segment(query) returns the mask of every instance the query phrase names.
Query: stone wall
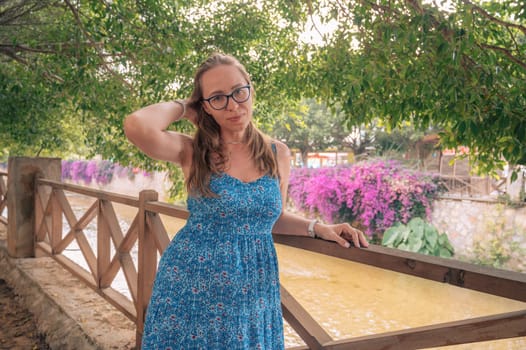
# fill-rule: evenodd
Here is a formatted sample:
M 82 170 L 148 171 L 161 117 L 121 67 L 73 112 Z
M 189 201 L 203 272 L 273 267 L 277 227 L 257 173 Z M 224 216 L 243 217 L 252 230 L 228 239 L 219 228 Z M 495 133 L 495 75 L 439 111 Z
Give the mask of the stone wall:
M 481 257 L 482 250 L 489 254 L 501 254 L 502 258 L 509 257 L 508 266 L 502 267 L 516 269 L 520 271 L 526 271 L 526 263 L 523 258 L 526 251 L 526 206 L 518 207 L 512 207 L 493 201 L 480 201 L 464 199 L 453 199 L 443 198 L 435 201 L 431 221 L 440 232 L 445 232 L 455 248 L 455 259 L 472 261 Z

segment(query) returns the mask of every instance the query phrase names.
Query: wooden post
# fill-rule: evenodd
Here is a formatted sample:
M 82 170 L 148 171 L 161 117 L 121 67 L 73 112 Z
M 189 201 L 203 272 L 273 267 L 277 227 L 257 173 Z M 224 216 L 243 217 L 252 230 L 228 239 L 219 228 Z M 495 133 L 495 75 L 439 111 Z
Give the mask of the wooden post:
M 111 254 L 111 245 L 112 243 L 110 235 L 110 231 L 108 226 L 104 218 L 103 210 L 104 200 L 100 199 L 98 202 L 97 227 L 97 265 L 96 282 L 98 288 L 104 288 L 101 284 L 101 280 L 102 276 L 107 270 L 110 264 Z
M 146 222 L 146 216 L 145 205 L 147 201 L 158 201 L 158 192 L 151 190 L 142 190 L 139 195 L 139 213 L 138 236 L 138 275 L 137 298 L 137 304 L 136 308 L 137 314 L 136 341 L 136 349 L 140 350 L 147 307 L 150 299 L 157 268 L 157 252 L 153 235 L 148 228 Z
M 60 181 L 61 177 L 61 162 L 60 158 L 41 158 L 19 157 L 9 157 L 8 162 L 8 192 L 7 196 L 8 208 L 8 225 L 7 242 L 8 254 L 12 257 L 19 258 L 34 257 L 34 242 L 35 238 L 34 227 L 35 218 L 34 191 L 34 180 L 38 176 L 53 180 Z

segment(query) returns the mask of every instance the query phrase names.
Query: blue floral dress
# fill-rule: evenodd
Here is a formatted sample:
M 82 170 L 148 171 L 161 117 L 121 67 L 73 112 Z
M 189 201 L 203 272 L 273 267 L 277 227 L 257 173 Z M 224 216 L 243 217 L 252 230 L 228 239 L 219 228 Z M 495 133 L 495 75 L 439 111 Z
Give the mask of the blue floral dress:
M 161 258 L 146 318 L 142 344 L 142 350 L 157 349 L 187 350 L 194 349 L 210 350 L 215 349 L 258 349 L 271 350 L 284 349 L 282 312 L 281 312 L 277 258 L 271 234 L 271 229 L 281 213 L 282 205 L 278 179 L 266 175 L 252 182 L 245 183 L 227 174 L 212 175 L 210 187 L 219 197 L 190 197 L 187 202 L 190 215 L 186 224 L 174 238 Z

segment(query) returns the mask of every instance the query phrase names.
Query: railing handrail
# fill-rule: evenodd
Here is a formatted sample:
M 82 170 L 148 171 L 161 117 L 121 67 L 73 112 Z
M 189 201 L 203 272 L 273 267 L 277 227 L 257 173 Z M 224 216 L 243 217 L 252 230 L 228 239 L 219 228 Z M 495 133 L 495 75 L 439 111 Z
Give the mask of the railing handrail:
M 69 220 L 74 220 L 64 203 L 64 197 L 61 191 L 69 191 L 97 198 L 98 208 L 94 205 L 75 223 L 70 232 L 72 236 L 82 231 L 82 226 L 98 215 L 107 221 L 100 221 L 104 232 L 98 234 L 110 244 L 110 238 L 120 242 L 114 258 L 111 262 L 108 254 L 102 254 L 104 262 L 100 262 L 98 254 L 94 263 L 99 268 L 104 269 L 94 274 L 100 279 L 94 283 L 89 283 L 93 276 L 86 272 L 80 277 L 130 317 L 142 322 L 141 311 L 145 306 L 139 300 L 135 300 L 135 310 L 122 305 L 122 296 L 107 286 L 101 288 L 101 278 L 108 283 L 111 277 L 102 278 L 102 274 L 115 270 L 115 264 L 120 264 L 122 269 L 127 260 L 115 260 L 129 257 L 129 250 L 137 236 L 148 239 L 146 244 L 161 252 L 166 245 L 166 231 L 157 214 L 163 214 L 185 219 L 189 214 L 184 208 L 157 201 L 155 195 L 145 195 L 143 199 L 89 188 L 45 179 L 36 179 L 37 195 L 41 187 L 50 186 L 52 190 L 47 197 L 48 203 L 37 203 L 36 208 L 40 216 L 40 227 L 34 233 L 40 239 L 37 249 L 51 256 L 61 264 L 78 273 L 70 260 L 60 254 L 56 254 L 56 249 L 64 245 L 61 226 L 57 221 L 63 214 Z M 526 275 L 510 271 L 498 270 L 452 260 L 433 257 L 372 245 L 367 249 L 341 249 L 334 243 L 303 237 L 280 235 L 274 235 L 275 242 L 349 260 L 452 284 L 524 301 L 526 296 Z M 380 343 L 400 346 L 412 344 L 403 339 L 422 340 L 428 346 L 436 346 L 458 344 L 463 342 L 481 341 L 526 335 L 526 329 L 521 321 L 526 320 L 526 310 L 494 316 L 489 319 L 475 319 L 435 326 L 423 333 L 420 328 L 406 330 L 401 332 L 402 336 L 386 334 L 335 341 L 327 339 L 323 332 L 316 333 L 317 326 L 311 322 L 306 326 L 301 316 L 306 311 L 298 304 L 291 305 L 289 300 L 283 301 L 284 315 L 288 314 L 294 322 L 290 322 L 294 329 L 303 331 L 302 337 L 311 349 L 343 349 L 357 342 L 372 349 L 371 345 Z M 111 219 L 111 202 L 129 205 L 141 209 L 144 215 L 133 222 L 125 236 Z M 135 293 L 136 299 L 147 300 L 151 291 L 151 285 Z M 436 336 L 447 330 L 456 336 L 446 344 Z M 464 336 L 464 327 L 476 325 L 484 323 L 485 331 L 474 330 Z M 139 267 L 139 275 L 147 271 L 151 280 L 151 255 L 149 267 Z M 137 345 L 139 349 L 142 325 L 137 323 L 138 335 Z M 152 227 L 162 232 L 153 232 Z M 134 311 L 140 312 L 134 318 Z M 308 349 L 303 346 L 296 349 Z M 105 207 L 107 212 L 100 212 Z M 44 242 L 44 235 L 49 242 Z M 144 280 L 144 276 L 138 280 Z M 42 193 L 43 198 L 47 195 Z
M 526 274 L 507 270 L 503 270 L 435 256 L 430 256 L 372 244 L 367 249 L 339 249 L 334 243 L 321 240 L 314 240 L 297 236 L 279 235 L 274 235 L 274 242 L 306 250 L 402 273 L 482 292 L 521 301 L 526 303 Z

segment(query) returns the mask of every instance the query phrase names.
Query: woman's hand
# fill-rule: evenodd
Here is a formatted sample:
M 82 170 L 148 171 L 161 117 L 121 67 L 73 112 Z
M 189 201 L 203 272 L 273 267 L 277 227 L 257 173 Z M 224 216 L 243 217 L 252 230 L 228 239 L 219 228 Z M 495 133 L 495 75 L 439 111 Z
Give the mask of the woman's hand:
M 193 108 L 191 102 L 190 104 L 190 99 L 185 99 L 187 100 L 180 101 L 185 104 L 185 112 L 183 117 L 190 121 L 193 125 L 197 127 L 197 111 Z
M 368 247 L 369 244 L 363 232 L 353 227 L 347 223 L 335 224 L 329 224 L 315 223 L 314 229 L 316 236 L 329 241 L 334 241 L 344 247 L 348 248 L 351 242 L 355 247 Z

